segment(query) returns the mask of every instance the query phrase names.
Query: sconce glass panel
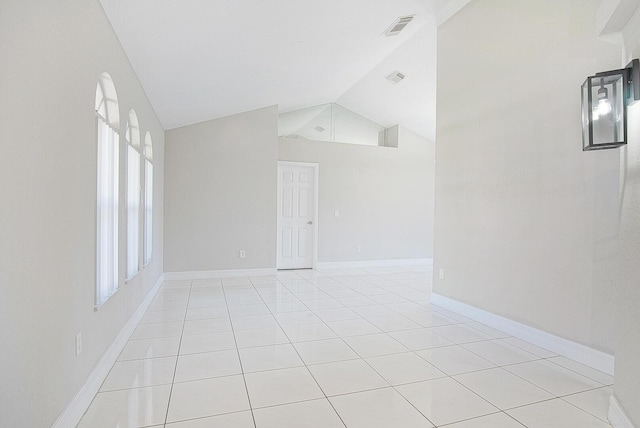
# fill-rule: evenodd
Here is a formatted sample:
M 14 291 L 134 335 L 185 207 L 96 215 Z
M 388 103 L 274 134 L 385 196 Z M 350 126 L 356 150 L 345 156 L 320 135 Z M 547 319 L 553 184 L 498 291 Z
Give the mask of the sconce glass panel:
M 626 69 L 599 73 L 594 76 L 588 77 L 582 86 L 582 113 L 583 135 L 583 150 L 595 150 L 613 148 L 626 144 L 626 115 L 625 100 L 628 89 L 628 77 Z

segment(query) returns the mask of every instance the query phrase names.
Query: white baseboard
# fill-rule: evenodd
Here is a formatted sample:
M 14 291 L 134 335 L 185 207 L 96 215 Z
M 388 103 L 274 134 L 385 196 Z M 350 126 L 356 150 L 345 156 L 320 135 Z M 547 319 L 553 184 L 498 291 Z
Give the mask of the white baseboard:
M 133 332 L 139 323 L 164 280 L 164 276 L 162 274 L 126 324 L 95 366 L 84 384 L 77 392 L 70 403 L 58 418 L 52 426 L 52 428 L 63 428 L 74 427 L 78 424 L 94 398 L 103 382 L 119 356 Z
M 445 308 L 523 340 L 571 359 L 585 365 L 611 375 L 614 371 L 614 356 L 526 325 L 475 307 L 436 293 L 432 293 L 431 302 L 435 305 Z
M 236 277 L 261 276 L 276 275 L 278 269 L 274 268 L 260 268 L 258 269 L 249 269 L 227 270 L 195 271 L 169 272 L 164 272 L 164 280 L 186 280 L 209 279 L 215 278 Z
M 432 265 L 434 259 L 429 258 L 425 259 L 402 259 L 380 260 L 351 261 L 343 262 L 317 262 L 317 269 L 335 269 L 358 268 L 381 267 L 392 267 L 396 266 L 399 267 L 404 266 L 421 265 L 425 264 Z
M 610 405 L 608 413 L 608 418 L 613 428 L 635 428 L 632 422 L 626 414 L 624 410 L 614 395 L 612 395 L 610 399 Z

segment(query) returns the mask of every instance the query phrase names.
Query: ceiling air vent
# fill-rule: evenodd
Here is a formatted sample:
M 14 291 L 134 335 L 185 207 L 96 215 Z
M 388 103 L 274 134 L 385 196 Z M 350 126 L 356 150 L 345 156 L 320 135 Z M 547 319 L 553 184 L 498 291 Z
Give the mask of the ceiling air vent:
M 383 34 L 387 37 L 392 36 L 396 36 L 414 19 L 415 15 L 408 15 L 410 16 L 405 16 L 397 18 Z
M 394 72 L 387 76 L 386 79 L 390 81 L 391 83 L 396 84 L 403 80 L 405 77 L 405 75 L 397 71 L 394 71 Z

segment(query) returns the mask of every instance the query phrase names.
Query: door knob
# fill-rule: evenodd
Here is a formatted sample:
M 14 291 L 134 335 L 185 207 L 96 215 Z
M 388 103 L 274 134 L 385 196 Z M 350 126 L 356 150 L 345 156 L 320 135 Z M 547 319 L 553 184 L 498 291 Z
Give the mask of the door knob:
M 308 221 L 307 223 L 308 225 L 312 225 L 314 223 L 312 221 Z

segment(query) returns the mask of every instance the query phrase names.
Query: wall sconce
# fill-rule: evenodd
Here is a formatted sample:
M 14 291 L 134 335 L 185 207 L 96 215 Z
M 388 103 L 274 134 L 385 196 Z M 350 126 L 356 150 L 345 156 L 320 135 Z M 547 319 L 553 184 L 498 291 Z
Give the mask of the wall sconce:
M 583 151 L 616 148 L 627 143 L 627 106 L 635 101 L 640 100 L 640 63 L 638 59 L 634 59 L 624 69 L 602 72 L 588 78 L 582 85 L 582 117 Z

